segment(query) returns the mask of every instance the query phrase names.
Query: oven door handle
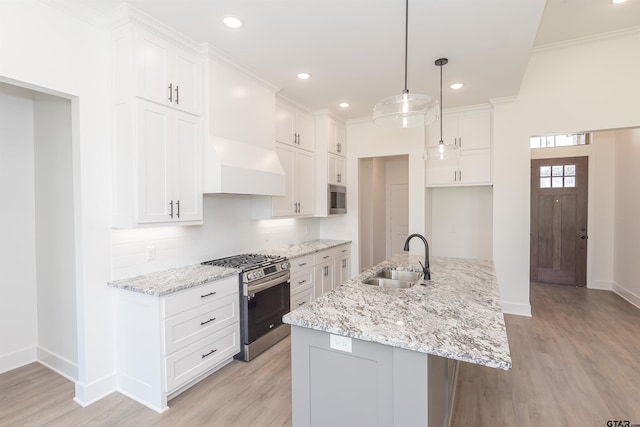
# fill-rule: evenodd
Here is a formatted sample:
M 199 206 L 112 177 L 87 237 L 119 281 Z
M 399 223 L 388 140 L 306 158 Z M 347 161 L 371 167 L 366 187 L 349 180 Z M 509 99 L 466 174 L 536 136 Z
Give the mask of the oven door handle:
M 289 280 L 289 272 L 287 271 L 286 273 L 278 275 L 278 276 L 263 283 L 252 285 L 247 288 L 248 294 L 253 294 L 267 289 L 278 285 Z

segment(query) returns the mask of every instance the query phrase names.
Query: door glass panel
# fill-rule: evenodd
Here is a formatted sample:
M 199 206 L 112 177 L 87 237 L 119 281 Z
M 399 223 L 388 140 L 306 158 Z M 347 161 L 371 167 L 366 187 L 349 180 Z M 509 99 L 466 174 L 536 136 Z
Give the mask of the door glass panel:
M 556 177 L 559 176 L 563 176 L 563 166 L 561 165 L 556 165 L 552 166 L 552 176 Z
M 540 188 L 551 188 L 551 178 L 547 177 L 542 177 L 544 178 L 540 178 Z
M 576 174 L 576 169 L 575 165 L 564 165 L 564 175 L 567 176 L 575 176 Z
M 541 166 L 540 169 L 540 176 L 542 177 L 546 177 L 551 176 L 551 167 L 549 166 Z
M 555 188 L 562 188 L 563 186 L 563 178 L 561 177 L 553 177 L 552 180 L 552 187 Z
M 575 187 L 576 185 L 576 180 L 575 176 L 570 176 L 572 177 L 566 176 L 565 179 L 564 186 L 567 187 Z

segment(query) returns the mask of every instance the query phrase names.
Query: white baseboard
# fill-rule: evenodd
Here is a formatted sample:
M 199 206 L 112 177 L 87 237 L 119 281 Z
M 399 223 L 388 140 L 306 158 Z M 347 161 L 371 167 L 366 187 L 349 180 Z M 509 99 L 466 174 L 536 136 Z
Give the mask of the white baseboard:
M 607 290 L 611 291 L 613 288 L 612 283 L 609 281 L 597 280 L 590 280 L 592 281 L 587 281 L 587 289 Z
M 24 349 L 4 355 L 0 355 L 0 374 L 26 365 L 37 361 L 36 356 L 37 356 L 36 347 L 32 347 Z
M 85 407 L 99 400 L 116 391 L 117 391 L 116 385 L 117 383 L 115 374 L 112 374 L 89 384 L 79 381 L 75 382 L 75 394 L 74 401 L 83 407 Z
M 71 361 L 49 350 L 42 347 L 37 347 L 37 361 L 48 368 L 75 383 L 78 378 L 78 370 L 77 363 Z
M 638 308 L 640 308 L 640 296 L 629 290 L 617 284 L 618 283 L 613 283 L 612 290 L 617 294 Z
M 522 316 L 531 317 L 531 304 L 524 304 L 505 302 L 503 301 L 501 304 L 502 312 L 505 314 L 510 314 Z

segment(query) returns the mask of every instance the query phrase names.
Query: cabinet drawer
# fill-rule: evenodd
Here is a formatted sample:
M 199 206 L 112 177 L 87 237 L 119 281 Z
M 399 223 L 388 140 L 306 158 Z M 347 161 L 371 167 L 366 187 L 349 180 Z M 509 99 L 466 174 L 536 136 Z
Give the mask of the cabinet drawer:
M 338 247 L 333 249 L 334 253 L 334 257 L 338 258 L 349 254 L 350 252 L 350 246 L 348 243 L 347 245 L 338 246 Z
M 304 286 L 296 290 L 296 292 L 292 292 L 290 300 L 290 309 L 293 310 L 300 307 L 309 302 L 313 300 L 314 293 L 314 289 L 312 285 Z
M 168 318 L 163 322 L 164 338 L 163 354 L 167 355 L 197 341 L 230 325 L 239 321 L 239 297 L 238 292 L 224 297 L 220 298 L 191 310 L 183 312 Z
M 178 313 L 198 307 L 234 293 L 239 293 L 239 277 L 235 275 L 230 277 L 212 282 L 170 295 L 162 299 L 162 308 L 164 317 L 169 317 Z
M 314 279 L 314 268 L 308 268 L 303 270 L 293 273 L 290 278 L 290 284 L 291 294 L 295 293 L 298 289 L 304 287 L 308 285 L 313 285 Z
M 333 249 L 327 249 L 314 254 L 314 265 L 318 265 L 326 262 L 334 258 L 334 254 Z
M 239 333 L 239 324 L 235 323 L 222 330 L 183 349 L 176 352 L 165 358 L 166 388 L 166 392 L 171 392 L 202 374 L 228 358 L 240 352 Z
M 301 270 L 314 266 L 314 255 L 307 255 L 305 256 L 290 260 L 291 266 L 291 273 L 292 275 Z

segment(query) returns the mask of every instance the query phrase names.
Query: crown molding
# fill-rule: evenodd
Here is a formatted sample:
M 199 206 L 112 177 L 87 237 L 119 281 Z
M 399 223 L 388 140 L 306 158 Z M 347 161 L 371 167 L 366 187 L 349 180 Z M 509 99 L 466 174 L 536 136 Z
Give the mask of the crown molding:
M 515 96 L 510 96 L 508 97 L 493 98 L 489 100 L 489 101 L 492 106 L 500 105 L 504 105 L 513 103 L 518 98 Z
M 553 43 L 537 46 L 532 49 L 532 53 L 536 53 L 560 49 L 587 44 L 599 41 L 622 37 L 638 33 L 640 33 L 640 26 L 637 26 L 628 28 L 584 37 Z

